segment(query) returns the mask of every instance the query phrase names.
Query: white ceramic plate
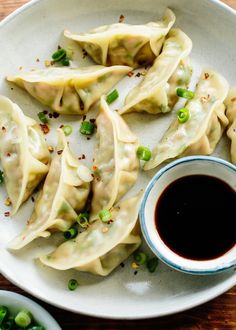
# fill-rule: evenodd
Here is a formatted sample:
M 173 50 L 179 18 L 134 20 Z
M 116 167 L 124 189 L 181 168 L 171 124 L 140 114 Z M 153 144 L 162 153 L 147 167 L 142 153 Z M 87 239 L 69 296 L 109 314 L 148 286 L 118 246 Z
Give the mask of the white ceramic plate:
M 199 74 L 202 67 L 210 66 L 221 72 L 231 84 L 236 83 L 235 78 L 236 53 L 235 38 L 236 14 L 230 9 L 216 1 L 202 0 L 197 1 L 173 0 L 168 1 L 142 0 L 99 0 L 69 0 L 65 1 L 51 0 L 32 1 L 0 24 L 0 93 L 9 97 L 20 105 L 26 114 L 37 119 L 37 113 L 45 108 L 21 90 L 7 83 L 4 79 L 6 75 L 16 73 L 19 67 L 26 69 L 40 68 L 44 66 L 44 60 L 48 59 L 59 43 L 63 46 L 65 42 L 60 33 L 66 28 L 75 31 L 86 31 L 93 27 L 108 23 L 117 22 L 120 15 L 125 15 L 125 21 L 131 23 L 143 23 L 160 18 L 166 6 L 171 6 L 177 17 L 176 26 L 180 27 L 193 39 L 193 50 L 191 55 L 195 79 Z M 18 253 L 12 254 L 6 250 L 6 243 L 15 236 L 25 224 L 32 210 L 33 204 L 30 199 L 22 208 L 15 219 L 4 218 L 4 212 L 8 210 L 3 203 L 6 196 L 5 190 L 1 187 L 0 195 L 0 271 L 12 282 L 41 299 L 59 307 L 73 311 L 100 317 L 133 319 L 166 315 L 187 309 L 205 302 L 230 289 L 236 282 L 236 273 L 232 270 L 222 274 L 211 276 L 193 276 L 177 272 L 160 263 L 155 275 L 141 268 L 136 276 L 130 266 L 132 258 L 125 262 L 125 268 L 120 267 L 106 278 L 70 271 L 58 271 L 42 266 L 35 258 L 43 253 L 50 250 L 55 243 L 40 239 Z M 168 125 L 173 113 L 160 117 L 141 114 L 128 114 L 125 118 L 133 130 L 139 137 L 142 144 L 152 147 Z M 51 134 L 47 137 L 49 142 L 55 146 L 55 128 L 62 123 L 73 123 L 74 129 L 70 140 L 72 149 L 79 155 L 86 154 L 85 163 L 91 164 L 92 153 L 94 138 L 88 141 L 79 134 L 79 117 L 60 117 L 52 122 Z M 127 77 L 118 86 L 121 96 L 111 108 L 119 108 L 128 90 L 142 78 Z M 140 175 L 139 183 L 128 195 L 146 186 L 154 171 Z M 223 139 L 214 154 L 227 159 L 229 146 Z M 68 292 L 67 281 L 71 278 L 77 278 L 81 286 L 74 292 Z M 89 58 L 83 59 L 78 50 L 79 66 L 90 63 Z M 94 117 L 94 112 L 90 112 L 88 118 Z
M 61 327 L 59 325 L 49 313 L 43 308 L 38 304 L 30 299 L 22 295 L 12 292 L 1 290 L 0 291 L 0 304 L 8 307 L 9 311 L 15 315 L 20 311 L 23 309 L 25 309 L 31 312 L 34 318 L 37 322 L 39 324 L 44 327 L 48 330 L 61 330 Z

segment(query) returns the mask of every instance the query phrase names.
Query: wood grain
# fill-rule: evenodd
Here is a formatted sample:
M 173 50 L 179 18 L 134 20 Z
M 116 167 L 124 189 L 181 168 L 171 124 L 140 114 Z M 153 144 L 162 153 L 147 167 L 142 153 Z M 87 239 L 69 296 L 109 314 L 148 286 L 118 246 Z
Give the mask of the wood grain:
M 211 301 L 196 308 L 177 314 L 161 318 L 135 321 L 118 321 L 93 318 L 78 314 L 74 314 L 54 307 L 36 299 L 12 284 L 1 275 L 0 276 L 0 289 L 2 289 L 22 293 L 27 296 L 38 302 L 50 312 L 60 324 L 63 330 L 70 330 L 85 329 L 89 330 L 104 329 L 140 329 L 181 330 L 227 330 L 236 330 L 236 286 L 224 294 Z M 26 0 L 0 0 L 0 20 L 28 1 Z M 236 9 L 236 0 L 224 0 L 223 2 Z

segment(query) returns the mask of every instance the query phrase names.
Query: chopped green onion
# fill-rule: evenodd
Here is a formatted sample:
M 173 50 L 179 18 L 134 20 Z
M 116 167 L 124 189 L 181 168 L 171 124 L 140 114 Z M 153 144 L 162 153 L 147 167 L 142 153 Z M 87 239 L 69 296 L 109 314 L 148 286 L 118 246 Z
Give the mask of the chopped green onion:
M 186 89 L 182 88 L 177 88 L 176 92 L 179 97 L 182 97 L 190 100 L 190 99 L 194 98 L 195 94 L 193 91 L 190 91 Z
M 68 289 L 71 291 L 77 290 L 75 289 L 78 287 L 78 283 L 76 279 L 70 279 L 68 283 Z
M 75 227 L 71 227 L 71 228 L 64 232 L 64 238 L 68 240 L 74 238 L 78 235 L 78 229 Z
M 73 56 L 73 49 L 69 47 L 66 49 L 66 57 L 69 59 L 67 60 L 71 60 Z
M 99 212 L 99 217 L 101 221 L 105 223 L 109 221 L 110 220 L 111 220 L 112 215 L 110 211 L 106 209 L 104 209 Z
M 11 317 L 6 320 L 8 321 L 5 321 L 2 325 L 0 329 L 5 330 L 10 330 L 15 329 L 15 322 L 13 317 Z
M 150 273 L 151 271 L 151 273 L 155 272 L 156 269 L 158 264 L 158 259 L 155 257 L 152 258 L 147 261 L 147 267 Z
M 188 109 L 186 108 L 182 108 L 178 110 L 177 115 L 177 116 L 179 123 L 183 123 L 187 122 L 190 117 L 190 114 Z
M 45 112 L 40 112 L 37 114 L 40 121 L 45 124 L 48 123 L 48 119 L 44 113 Z
M 8 308 L 4 306 L 0 306 L 0 326 L 6 317 L 8 313 Z
M 59 62 L 64 66 L 69 66 L 70 64 L 70 60 L 66 57 L 64 58 Z
M 107 95 L 106 100 L 108 104 L 110 104 L 116 100 L 119 96 L 119 94 L 117 90 L 116 89 L 114 90 L 109 94 Z
M 0 183 L 1 185 L 4 181 L 4 175 L 3 171 L 0 170 Z
M 34 326 L 26 329 L 30 330 L 45 330 L 45 328 L 41 326 Z
M 147 259 L 147 255 L 145 253 L 141 252 L 136 252 L 134 255 L 134 260 L 140 265 L 142 265 L 146 263 Z
M 32 317 L 29 311 L 25 310 L 20 311 L 16 316 L 15 319 L 15 323 L 22 328 L 25 328 L 29 326 L 31 322 L 31 317 Z
M 69 136 L 72 132 L 72 127 L 69 125 L 64 125 L 62 128 L 63 131 L 66 136 Z
M 59 62 L 60 61 L 64 58 L 66 57 L 66 50 L 62 48 L 58 49 L 57 51 L 52 54 L 52 58 L 55 62 Z
M 140 160 L 144 160 L 146 161 L 150 160 L 152 154 L 149 148 L 143 146 L 139 146 L 137 150 L 137 155 Z
M 92 122 L 87 121 L 83 121 L 81 124 L 80 131 L 80 133 L 85 135 L 89 135 L 93 134 L 95 126 Z
M 82 228 L 87 228 L 89 225 L 88 218 L 89 220 L 89 214 L 87 213 L 80 213 L 77 218 L 78 219 L 76 219 L 79 224 Z

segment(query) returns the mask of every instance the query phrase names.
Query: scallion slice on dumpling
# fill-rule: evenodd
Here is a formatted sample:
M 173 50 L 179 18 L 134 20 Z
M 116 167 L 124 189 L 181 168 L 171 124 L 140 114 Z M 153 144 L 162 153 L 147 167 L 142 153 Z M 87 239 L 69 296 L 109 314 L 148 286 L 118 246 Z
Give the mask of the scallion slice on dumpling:
M 134 185 L 138 177 L 139 163 L 136 152 L 138 147 L 138 139 L 130 130 L 126 123 L 117 112 L 110 110 L 104 98 L 101 98 L 100 111 L 96 120 L 97 128 L 97 140 L 94 153 L 93 169 L 94 169 L 93 193 L 92 208 L 92 218 L 97 216 L 98 212 L 105 208 L 109 209 Z
M 224 130 L 228 124 L 228 120 L 225 114 L 225 106 L 223 103 L 228 93 L 229 87 L 225 78 L 216 72 L 210 69 L 206 69 L 202 73 L 199 81 L 197 85 L 194 98 L 186 103 L 185 108 L 187 108 L 189 113 L 189 117 L 187 121 L 183 123 L 180 123 L 177 117 L 171 124 L 156 147 L 152 150 L 152 158 L 144 165 L 144 169 L 147 170 L 154 168 L 163 162 L 179 157 L 197 154 L 207 155 L 212 153 L 221 137 Z
M 167 36 L 166 40 L 165 40 L 161 54 L 157 57 L 152 67 L 148 71 L 141 83 L 132 90 L 130 92 L 127 96 L 125 102 L 125 106 L 118 112 L 121 114 L 129 112 L 147 112 L 152 114 L 163 113 L 170 111 L 178 100 L 176 92 L 176 87 L 182 87 L 186 88 L 189 83 L 191 78 L 192 70 L 188 63 L 187 57 L 192 49 L 192 43 L 188 36 L 179 29 L 172 29 Z
M 89 192 L 92 175 L 88 176 L 88 169 L 72 155 L 64 135 L 63 131 L 59 129 L 58 132 L 58 141 L 57 150 L 52 161 L 49 172 L 47 176 L 43 187 L 36 201 L 33 213 L 22 233 L 11 241 L 9 245 L 9 249 L 20 249 L 38 237 L 44 237 L 49 236 L 52 231 L 65 231 L 76 221 L 77 213 L 84 208 Z
M 225 103 L 226 107 L 226 115 L 229 121 L 229 126 L 227 130 L 227 135 L 231 141 L 231 160 L 236 166 L 236 87 L 232 87 L 234 88 L 230 89 L 229 93 L 224 103 Z
M 99 100 L 102 95 L 108 93 L 126 74 L 132 70 L 132 68 L 125 66 L 113 66 L 108 68 L 101 66 L 96 65 L 92 66 L 78 68 L 58 67 L 53 67 L 19 74 L 15 76 L 11 76 L 7 77 L 7 80 L 15 83 L 19 86 L 24 89 L 32 96 L 40 102 L 55 111 L 62 114 L 86 114 L 92 105 Z
M 122 23 L 117 23 L 109 25 L 101 26 L 87 33 L 79 34 L 74 34 L 68 31 L 63 32 L 66 37 L 75 41 L 89 54 L 96 63 L 104 65 L 128 65 L 134 68 L 146 65 L 151 64 L 160 51 L 165 37 L 175 21 L 175 14 L 169 9 L 167 9 L 161 22 L 151 22 L 144 25 L 134 25 Z
M 89 226 L 84 232 L 80 234 L 74 239 L 69 240 L 61 245 L 49 255 L 43 256 L 40 259 L 42 263 L 53 268 L 61 270 L 65 270 L 74 268 L 80 271 L 85 271 L 104 276 L 106 276 L 138 248 L 141 243 L 138 221 L 138 215 L 142 194 L 140 193 L 136 196 L 119 203 L 111 209 L 112 221 L 110 224 L 106 224 L 98 219 Z
M 39 126 L 36 121 L 24 115 L 19 106 L 6 97 L 0 96 L 0 156 L 4 174 L 4 178 L 8 195 L 13 206 L 12 214 L 15 214 L 23 202 L 28 199 L 28 198 L 39 183 L 45 176 L 47 174 L 49 167 L 48 165 L 50 158 L 48 147 L 43 134 Z

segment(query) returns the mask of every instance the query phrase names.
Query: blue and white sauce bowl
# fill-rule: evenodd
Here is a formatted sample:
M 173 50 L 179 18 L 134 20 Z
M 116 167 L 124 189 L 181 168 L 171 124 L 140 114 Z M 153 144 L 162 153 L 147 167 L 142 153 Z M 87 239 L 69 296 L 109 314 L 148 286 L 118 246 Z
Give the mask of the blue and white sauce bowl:
M 222 159 L 208 156 L 189 156 L 177 160 L 170 163 L 157 172 L 155 176 L 151 180 L 146 188 L 140 210 L 140 222 L 143 235 L 148 245 L 155 255 L 165 263 L 175 269 L 187 273 L 201 275 L 218 273 L 236 266 L 236 240 L 235 223 L 236 225 L 235 212 L 232 216 L 232 220 L 234 236 L 232 246 L 222 254 L 213 258 L 199 259 L 184 256 L 178 253 L 174 249 L 170 248 L 168 243 L 161 236 L 156 223 L 156 204 L 158 208 L 158 202 L 163 193 L 172 183 L 181 178 L 192 175 L 202 175 L 219 179 L 228 186 L 236 199 L 236 166 Z M 221 219 L 222 227 L 226 223 L 225 219 Z M 201 244 L 201 237 L 199 237 L 199 247 Z M 201 202 L 201 195 L 198 200 Z M 171 202 L 169 207 L 172 207 Z M 235 209 L 236 211 L 236 202 Z

